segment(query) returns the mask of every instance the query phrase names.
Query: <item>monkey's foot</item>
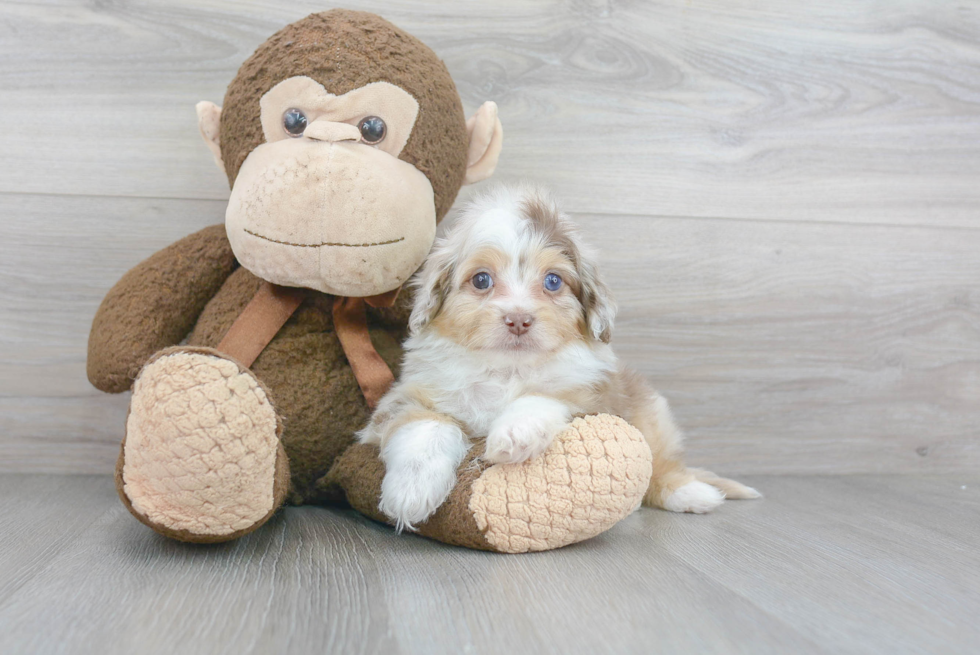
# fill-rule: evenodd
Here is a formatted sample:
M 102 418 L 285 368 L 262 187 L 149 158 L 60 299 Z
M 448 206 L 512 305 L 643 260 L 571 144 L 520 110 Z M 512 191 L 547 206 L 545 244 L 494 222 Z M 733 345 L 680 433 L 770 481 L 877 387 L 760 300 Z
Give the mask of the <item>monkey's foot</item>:
M 221 542 L 241 536 L 263 524 L 283 502 L 289 481 L 288 462 L 279 440 L 281 425 L 264 388 L 248 369 L 210 349 L 171 348 L 160 353 L 144 367 L 134 384 L 126 432 L 116 470 L 116 483 L 121 499 L 138 519 L 160 533 L 179 540 L 193 542 Z
M 595 415 L 575 419 L 559 434 L 544 453 L 521 463 L 488 465 L 480 460 L 483 444 L 476 445 L 458 469 L 456 485 L 440 508 L 417 528 L 420 534 L 451 544 L 492 551 L 516 553 L 554 549 L 591 538 L 609 529 L 639 506 L 652 474 L 652 453 L 641 433 L 623 419 L 609 415 Z M 323 484 L 340 486 L 353 508 L 380 521 L 390 520 L 377 509 L 385 470 L 375 445 L 358 444 L 350 447 L 335 463 Z

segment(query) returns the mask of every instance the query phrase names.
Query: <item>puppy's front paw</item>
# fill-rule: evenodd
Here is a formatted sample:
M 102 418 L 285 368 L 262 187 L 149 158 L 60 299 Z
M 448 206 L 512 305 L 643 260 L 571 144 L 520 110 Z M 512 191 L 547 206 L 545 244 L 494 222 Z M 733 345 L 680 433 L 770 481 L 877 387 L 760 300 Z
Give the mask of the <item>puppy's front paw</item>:
M 459 428 L 454 425 L 435 421 L 419 421 L 405 425 L 393 435 L 382 451 L 382 457 L 386 465 L 386 473 L 383 479 L 379 509 L 395 522 L 396 528 L 400 533 L 403 529 L 415 530 L 415 524 L 425 521 L 445 501 L 456 482 L 456 469 L 468 449 Z
M 709 512 L 724 502 L 725 495 L 715 487 L 699 481 L 692 481 L 677 488 L 664 502 L 664 508 L 672 512 L 705 513 Z
M 492 463 L 519 463 L 543 453 L 551 444 L 555 436 L 567 423 L 570 415 L 566 407 L 558 402 L 547 398 L 527 397 L 514 402 L 491 426 L 487 438 L 484 459 Z
M 495 423 L 487 438 L 487 444 L 484 459 L 492 463 L 519 463 L 543 453 L 551 443 L 557 431 L 551 428 L 548 423 L 534 416 L 517 417 L 513 422 L 503 423 Z
M 444 470 L 431 469 L 429 470 L 396 470 L 387 472 L 383 480 L 379 508 L 385 515 L 394 520 L 396 529 L 400 532 L 405 529 L 415 531 L 415 524 L 425 522 L 447 498 L 455 482 L 455 472 L 452 468 L 448 473 Z

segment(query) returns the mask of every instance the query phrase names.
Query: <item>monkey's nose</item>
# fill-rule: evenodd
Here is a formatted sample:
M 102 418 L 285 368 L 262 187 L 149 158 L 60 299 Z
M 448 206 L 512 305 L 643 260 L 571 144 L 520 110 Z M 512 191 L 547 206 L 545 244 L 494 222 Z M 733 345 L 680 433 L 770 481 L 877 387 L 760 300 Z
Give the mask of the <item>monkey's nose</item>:
M 331 121 L 320 119 L 322 120 L 316 120 L 309 124 L 303 132 L 303 136 L 314 140 L 331 142 L 346 141 L 358 141 L 361 137 L 360 131 L 356 126 L 345 123 Z
M 504 316 L 504 322 L 511 333 L 520 336 L 528 331 L 535 319 L 531 314 L 524 313 L 520 314 L 511 314 Z

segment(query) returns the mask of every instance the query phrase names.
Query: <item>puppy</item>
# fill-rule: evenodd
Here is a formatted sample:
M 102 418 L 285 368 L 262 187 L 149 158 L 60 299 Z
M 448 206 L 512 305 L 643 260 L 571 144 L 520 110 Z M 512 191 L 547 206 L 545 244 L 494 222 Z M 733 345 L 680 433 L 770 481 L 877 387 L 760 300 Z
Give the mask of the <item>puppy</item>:
M 551 197 L 533 186 L 495 189 L 467 205 L 444 237 L 439 239 L 413 283 L 417 291 L 400 379 L 383 398 L 368 424 L 358 435 L 361 442 L 378 444 L 386 469 L 379 508 L 402 530 L 425 520 L 443 503 L 456 482 L 456 471 L 474 439 L 486 438 L 484 459 L 493 463 L 517 463 L 541 454 L 574 416 L 607 412 L 624 418 L 642 432 L 653 451 L 654 473 L 643 504 L 678 512 L 707 513 L 728 498 L 757 498 L 760 494 L 753 489 L 702 470 L 686 468 L 682 458 L 681 435 L 666 403 L 637 373 L 620 365 L 609 344 L 616 308 L 590 254 L 575 229 Z

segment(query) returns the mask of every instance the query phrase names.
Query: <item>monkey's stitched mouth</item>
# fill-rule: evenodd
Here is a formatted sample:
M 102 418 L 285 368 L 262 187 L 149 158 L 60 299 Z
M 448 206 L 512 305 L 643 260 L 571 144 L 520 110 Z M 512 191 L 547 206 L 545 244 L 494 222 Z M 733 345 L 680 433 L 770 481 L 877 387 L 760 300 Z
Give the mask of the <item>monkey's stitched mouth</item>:
M 357 248 L 387 245 L 397 243 L 405 240 L 405 237 L 385 241 L 368 243 L 353 243 L 331 242 L 326 242 L 311 244 L 289 242 L 270 238 L 243 228 L 243 231 L 248 234 L 277 244 L 297 247 L 314 248 L 328 246 Z

